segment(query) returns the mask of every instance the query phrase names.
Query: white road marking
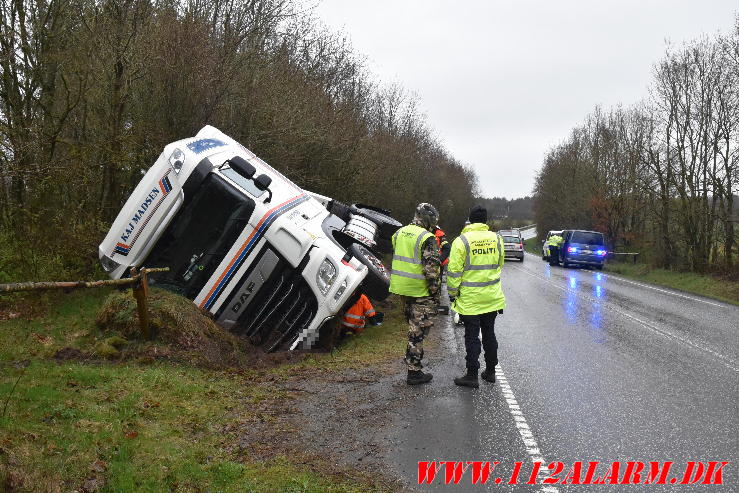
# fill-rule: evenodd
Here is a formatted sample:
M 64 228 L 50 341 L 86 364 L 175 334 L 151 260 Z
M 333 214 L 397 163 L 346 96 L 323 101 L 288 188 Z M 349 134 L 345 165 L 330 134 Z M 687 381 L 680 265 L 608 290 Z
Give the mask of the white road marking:
M 600 303 L 606 308 L 614 312 L 630 319 L 655 332 L 689 346 L 708 353 L 718 358 L 722 364 L 734 371 L 739 373 L 739 364 L 731 359 L 709 348 L 693 342 L 680 336 L 663 329 L 657 327 L 628 313 L 600 300 L 596 300 L 576 290 L 566 288 L 550 280 L 517 267 L 513 267 L 528 275 L 543 281 L 563 291 L 572 293 L 582 298 L 594 303 Z
M 500 386 L 502 393 L 505 398 L 517 429 L 520 435 L 526 451 L 533 463 L 540 462 L 543 464 L 547 464 L 524 416 L 504 373 L 499 363 L 495 368 L 496 379 Z M 544 465 L 539 469 L 538 478 L 539 482 L 548 477 L 549 469 Z M 553 486 L 546 485 L 539 489 L 538 492 L 553 493 L 558 493 L 559 489 Z
M 633 281 L 617 276 L 609 274 L 601 274 L 605 277 L 627 283 L 654 290 L 659 292 L 686 299 L 703 303 L 714 306 L 721 307 L 727 307 L 729 306 L 701 299 L 689 296 L 676 292 L 664 289 L 658 288 L 654 286 Z
M 714 306 L 725 308 L 731 307 L 729 306 L 731 305 L 718 303 L 694 297 L 690 296 L 674 291 L 657 287 L 655 286 L 626 279 L 616 275 L 597 272 L 602 276 L 623 282 L 654 290 L 666 294 L 703 303 Z M 527 253 L 532 256 L 537 257 L 536 255 L 526 252 Z

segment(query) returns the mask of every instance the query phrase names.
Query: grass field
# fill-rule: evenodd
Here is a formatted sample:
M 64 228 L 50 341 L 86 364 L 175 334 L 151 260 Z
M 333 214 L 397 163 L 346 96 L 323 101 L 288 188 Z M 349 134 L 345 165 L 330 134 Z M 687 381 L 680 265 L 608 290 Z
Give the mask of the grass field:
M 681 272 L 652 268 L 643 264 L 611 263 L 606 264 L 605 270 L 629 278 L 708 297 L 739 305 L 739 283 L 718 277 L 687 272 Z
M 95 326 L 95 319 L 108 291 L 75 291 L 50 303 L 46 314 L 29 319 L 0 309 L 0 371 L 0 491 L 67 491 L 152 492 L 165 491 L 344 492 L 377 491 L 374 485 L 323 472 L 316 461 L 278 455 L 264 460 L 237 446 L 239 429 L 252 423 L 270 422 L 281 409 L 282 403 L 291 399 L 277 384 L 295 374 L 313 370 L 326 371 L 377 364 L 402 354 L 405 335 L 396 314 L 390 312 L 383 327 L 372 327 L 334 351 L 257 369 L 214 370 L 165 360 L 105 360 L 91 351 L 87 360 L 60 356 L 97 347 L 102 339 L 111 337 Z
M 531 238 L 524 241 L 524 247 L 525 251 L 536 255 L 541 256 L 541 242 L 535 238 Z

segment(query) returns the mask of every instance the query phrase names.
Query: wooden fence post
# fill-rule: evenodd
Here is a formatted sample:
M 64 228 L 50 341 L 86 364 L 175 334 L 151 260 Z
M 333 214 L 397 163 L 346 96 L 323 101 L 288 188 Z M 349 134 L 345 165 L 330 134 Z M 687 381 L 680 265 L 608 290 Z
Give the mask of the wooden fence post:
M 148 293 L 148 282 L 146 269 L 142 269 L 139 273 L 136 268 L 132 268 L 131 273 L 133 277 L 137 278 L 137 282 L 132 286 L 133 295 L 137 302 L 137 308 L 141 335 L 144 340 L 150 340 L 151 338 L 150 324 L 147 299 Z

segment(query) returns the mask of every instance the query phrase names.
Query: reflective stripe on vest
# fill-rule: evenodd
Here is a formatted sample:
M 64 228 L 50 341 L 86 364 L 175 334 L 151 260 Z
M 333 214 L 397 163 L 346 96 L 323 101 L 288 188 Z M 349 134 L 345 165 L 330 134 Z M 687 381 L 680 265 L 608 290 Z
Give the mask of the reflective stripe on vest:
M 415 243 L 413 250 L 413 257 L 407 257 L 399 255 L 393 255 L 393 260 L 397 260 L 414 264 L 420 265 L 421 263 L 420 247 L 424 238 L 424 235 L 419 235 Z M 394 235 L 394 239 L 397 240 L 397 236 L 400 230 L 398 230 Z
M 471 250 L 468 239 L 462 234 L 460 239 L 465 247 L 466 252 L 465 263 L 462 272 L 448 272 L 447 275 L 454 278 L 462 277 L 464 272 L 477 270 L 481 271 L 488 270 L 494 270 L 499 268 L 499 264 L 485 264 L 481 265 L 475 264 L 470 264 Z M 498 251 L 500 251 L 501 246 L 500 237 L 498 237 Z M 461 286 L 468 285 L 463 282 Z
M 393 236 L 393 242 L 394 252 L 391 271 L 390 292 L 401 295 L 416 297 L 429 296 L 428 288 L 422 265 L 422 246 L 427 239 L 434 236 L 428 231 L 416 225 L 411 224 L 399 229 Z
M 502 251 L 502 242 L 500 236 L 490 231 L 476 231 L 472 230 L 461 234 L 459 238 L 464 248 L 464 264 L 461 272 L 450 272 L 446 275 L 460 280 L 457 289 L 449 289 L 449 293 L 457 298 L 455 302 L 455 310 L 464 315 L 469 315 L 485 313 L 502 308 L 505 302 L 500 284 L 501 267 L 498 260 Z

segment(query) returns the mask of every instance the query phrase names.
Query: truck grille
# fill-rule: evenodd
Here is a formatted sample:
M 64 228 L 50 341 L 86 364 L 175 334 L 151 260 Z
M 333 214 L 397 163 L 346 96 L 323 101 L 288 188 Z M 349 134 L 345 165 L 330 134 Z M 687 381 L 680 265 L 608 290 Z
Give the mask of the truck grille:
M 317 301 L 312 291 L 300 273 L 302 268 L 294 269 L 273 250 L 267 248 L 253 264 L 236 287 L 217 316 L 218 321 L 237 334 L 248 337 L 253 344 L 263 347 L 267 352 L 288 348 L 311 322 L 317 313 Z M 228 320 L 228 315 L 238 311 L 238 317 L 235 322 Z M 239 305 L 248 302 L 246 308 Z

